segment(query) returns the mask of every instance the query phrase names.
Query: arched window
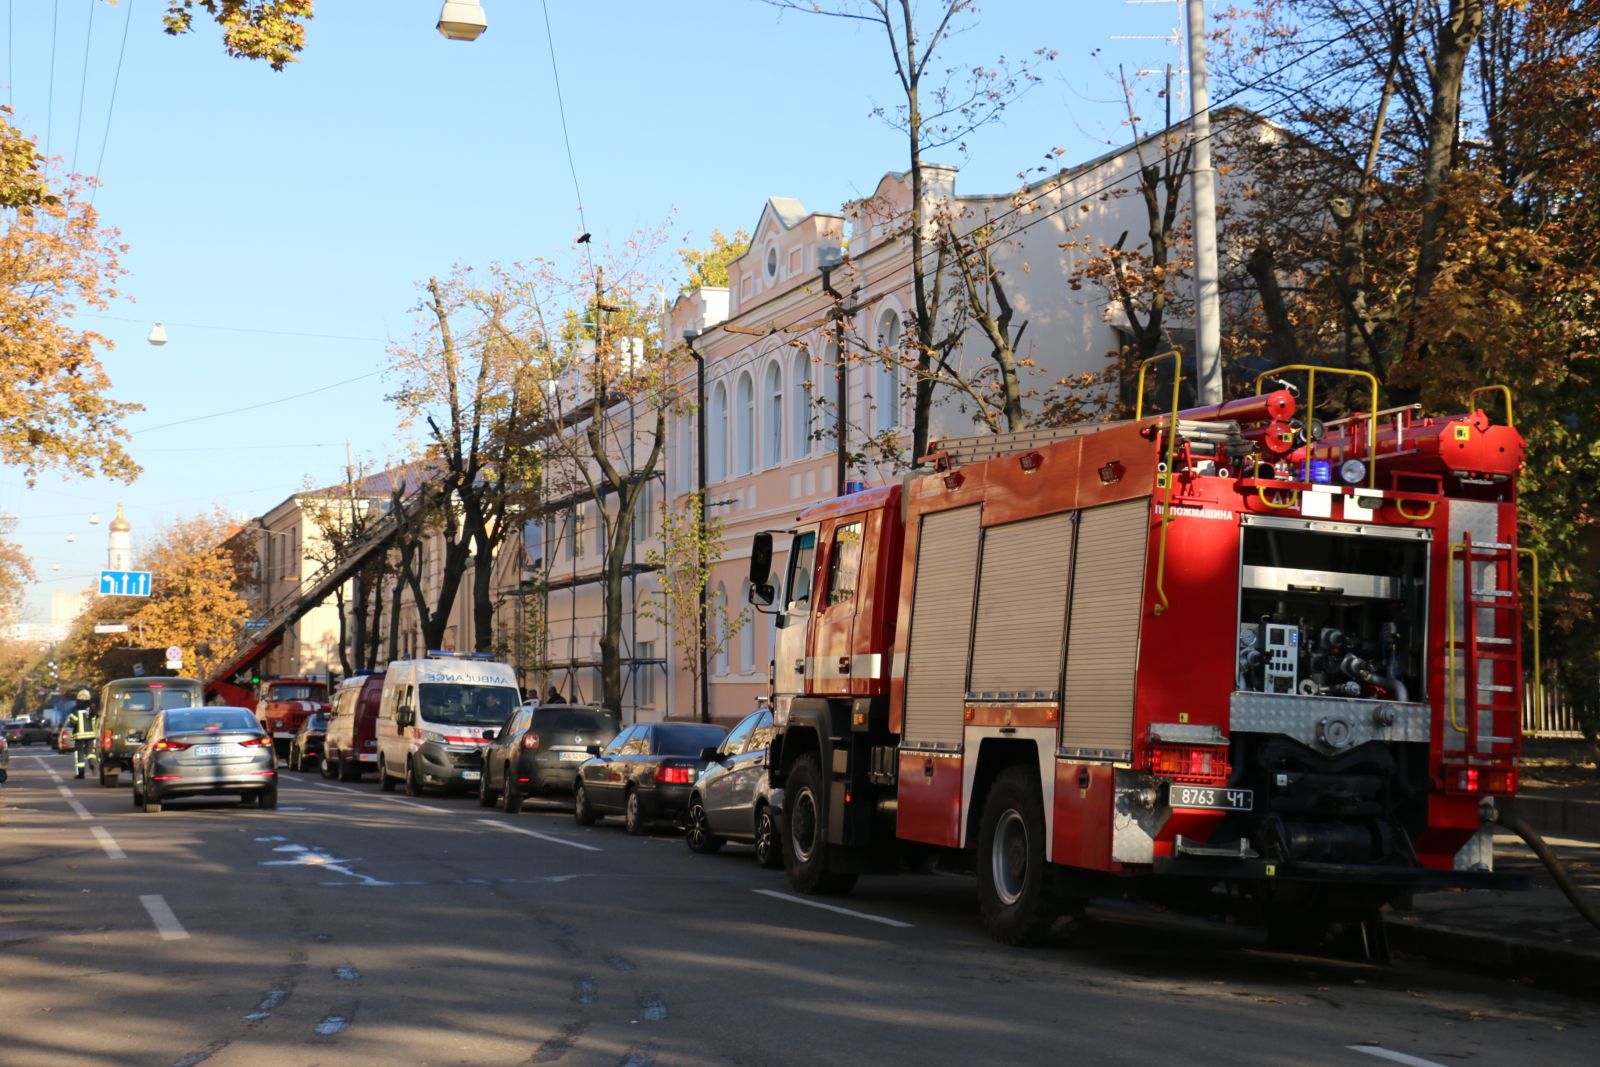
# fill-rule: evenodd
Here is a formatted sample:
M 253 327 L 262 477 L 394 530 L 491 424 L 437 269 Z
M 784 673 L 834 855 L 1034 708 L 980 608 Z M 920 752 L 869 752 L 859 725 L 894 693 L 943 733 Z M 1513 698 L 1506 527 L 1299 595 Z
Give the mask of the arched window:
M 818 416 L 817 424 L 820 432 L 820 440 L 837 444 L 839 412 L 837 400 L 838 386 L 838 376 L 841 372 L 839 347 L 836 340 L 830 340 L 826 346 L 823 364 L 816 377 L 816 393 L 813 400 Z
M 874 368 L 872 394 L 874 411 L 872 423 L 874 432 L 879 433 L 894 429 L 899 426 L 900 392 L 899 367 L 901 324 L 899 313 L 892 308 L 880 315 L 878 331 L 878 346 L 883 355 Z
M 791 372 L 792 387 L 791 391 L 790 422 L 792 437 L 792 454 L 798 459 L 810 454 L 815 421 L 813 414 L 816 397 L 813 390 L 813 379 L 809 349 L 802 347 L 797 349 L 792 361 Z
M 756 635 L 754 626 L 746 625 L 738 636 L 739 652 L 739 669 L 741 674 L 751 674 L 755 671 Z M 750 583 L 748 577 L 744 583 L 743 593 L 748 602 Z
M 747 371 L 739 375 L 735 391 L 733 421 L 734 441 L 733 445 L 734 461 L 734 476 L 748 474 L 753 469 L 754 449 L 753 429 L 754 409 L 753 380 Z
M 728 417 L 728 399 L 726 385 L 719 381 L 713 387 L 707 409 L 706 418 L 708 481 L 720 481 L 728 477 L 727 447 Z
M 784 402 L 782 369 L 778 360 L 774 359 L 769 362 L 763 378 L 762 445 L 762 464 L 766 467 L 776 466 L 783 461 L 783 414 Z
M 714 672 L 718 675 L 727 675 L 729 671 L 729 638 L 728 600 L 725 588 L 719 584 L 713 597 L 712 606 L 711 632 L 715 649 Z

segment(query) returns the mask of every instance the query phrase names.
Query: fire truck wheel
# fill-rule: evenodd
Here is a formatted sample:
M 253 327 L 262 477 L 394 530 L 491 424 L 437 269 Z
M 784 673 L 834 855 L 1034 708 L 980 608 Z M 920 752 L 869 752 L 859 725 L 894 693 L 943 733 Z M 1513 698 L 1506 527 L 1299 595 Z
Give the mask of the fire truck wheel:
M 591 826 L 596 822 L 597 816 L 590 804 L 584 784 L 580 779 L 576 784 L 574 803 L 574 817 L 577 824 L 583 826 Z
M 699 854 L 711 854 L 720 850 L 723 844 L 722 840 L 711 833 L 706 815 L 702 798 L 697 794 L 691 797 L 685 821 L 685 842 L 690 851 Z
M 396 787 L 394 779 L 389 775 L 384 757 L 380 755 L 378 763 L 379 784 L 382 792 L 393 792 Z
M 807 753 L 799 757 L 790 770 L 786 790 L 786 808 L 785 831 L 781 836 L 784 865 L 790 884 L 800 892 L 816 895 L 841 895 L 849 892 L 857 878 L 855 873 L 828 870 L 825 813 L 822 798 L 825 794 L 825 782 L 817 755 Z
M 1001 773 L 984 803 L 976 862 L 980 903 L 986 927 L 993 937 L 1004 944 L 1016 945 L 1038 941 L 1049 931 L 1058 913 L 1045 868 L 1042 799 L 1036 771 L 1030 767 L 1012 767 Z

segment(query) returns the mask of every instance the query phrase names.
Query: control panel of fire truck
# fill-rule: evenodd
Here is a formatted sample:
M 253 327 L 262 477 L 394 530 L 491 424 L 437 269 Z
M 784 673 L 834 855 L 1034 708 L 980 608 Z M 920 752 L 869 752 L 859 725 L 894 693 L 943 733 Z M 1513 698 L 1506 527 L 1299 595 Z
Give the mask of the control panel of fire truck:
M 1380 536 L 1375 530 L 1297 529 L 1268 519 L 1243 530 L 1240 613 L 1236 685 L 1239 690 L 1288 695 L 1347 697 L 1405 702 L 1422 700 L 1426 619 L 1425 580 L 1429 542 L 1408 529 L 1396 537 Z

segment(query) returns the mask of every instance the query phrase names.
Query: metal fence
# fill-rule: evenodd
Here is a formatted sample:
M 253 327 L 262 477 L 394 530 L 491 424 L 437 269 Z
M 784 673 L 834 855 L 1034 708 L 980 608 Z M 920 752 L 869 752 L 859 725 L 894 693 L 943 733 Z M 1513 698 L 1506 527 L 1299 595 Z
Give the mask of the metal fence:
M 1523 731 L 1525 736 L 1549 738 L 1582 738 L 1578 709 L 1559 685 L 1546 682 L 1537 691 L 1529 680 L 1524 686 L 1523 705 Z

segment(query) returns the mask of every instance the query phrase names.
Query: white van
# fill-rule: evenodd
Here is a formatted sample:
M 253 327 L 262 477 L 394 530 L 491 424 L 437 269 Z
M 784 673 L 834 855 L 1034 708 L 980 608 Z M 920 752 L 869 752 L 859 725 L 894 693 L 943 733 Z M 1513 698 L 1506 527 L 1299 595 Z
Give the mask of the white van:
M 376 726 L 379 785 L 386 792 L 403 782 L 408 795 L 418 795 L 426 788 L 475 788 L 481 775 L 483 750 L 521 701 L 514 669 L 486 654 L 429 652 L 427 659 L 390 662 L 385 673 Z

